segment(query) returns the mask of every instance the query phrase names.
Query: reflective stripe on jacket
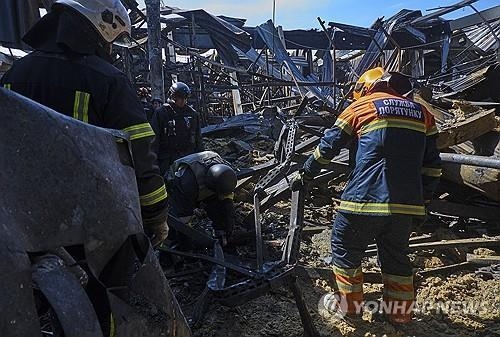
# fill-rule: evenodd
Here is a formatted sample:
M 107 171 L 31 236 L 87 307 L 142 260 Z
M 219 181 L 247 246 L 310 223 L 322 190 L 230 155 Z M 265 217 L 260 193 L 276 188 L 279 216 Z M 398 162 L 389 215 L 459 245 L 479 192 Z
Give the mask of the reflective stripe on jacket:
M 424 215 L 424 199 L 430 199 L 441 174 L 441 165 L 438 151 L 436 147 L 437 130 L 433 116 L 421 105 L 403 97 L 383 92 L 375 92 L 360 99 L 349 106 L 339 115 L 334 126 L 326 131 L 314 153 L 305 163 L 304 168 L 309 175 L 318 174 L 321 168 L 337 155 L 343 147 L 353 140 L 357 140 L 356 164 L 350 180 L 345 189 L 339 209 L 340 211 L 359 214 L 385 215 L 394 214 Z

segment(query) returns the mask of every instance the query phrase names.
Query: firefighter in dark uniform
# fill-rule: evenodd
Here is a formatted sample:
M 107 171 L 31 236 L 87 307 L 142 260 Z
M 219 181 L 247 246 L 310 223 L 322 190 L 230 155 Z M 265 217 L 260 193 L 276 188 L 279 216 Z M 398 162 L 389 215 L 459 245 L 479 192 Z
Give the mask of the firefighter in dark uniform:
M 203 146 L 201 134 L 201 128 L 199 115 L 191 106 L 187 105 L 187 99 L 191 92 L 188 86 L 182 82 L 176 82 L 171 87 L 169 91 L 170 98 L 166 104 L 156 110 L 151 124 L 156 135 L 154 145 L 154 149 L 157 155 L 160 169 L 163 176 L 167 172 L 171 164 L 177 159 L 190 154 L 203 151 Z
M 330 162 L 348 143 L 353 141 L 357 143 L 356 162 L 351 178 L 342 195 L 332 230 L 332 253 L 334 270 L 339 292 L 332 298 L 338 303 L 325 303 L 326 308 L 331 308 L 334 314 L 359 316 L 363 298 L 363 274 L 361 268 L 361 260 L 368 245 L 375 239 L 378 249 L 378 255 L 384 286 L 382 308 L 386 318 L 393 323 L 403 324 L 411 321 L 414 296 L 412 267 L 407 255 L 410 231 L 414 220 L 425 216 L 425 206 L 431 198 L 441 176 L 441 161 L 436 146 L 437 130 L 433 116 L 424 107 L 404 96 L 413 89 L 410 80 L 400 73 L 387 73 L 381 68 L 374 68 L 364 73 L 357 82 L 354 92 L 355 101 L 340 114 L 332 128 L 326 131 L 317 148 L 304 165 L 303 172 L 292 182 L 292 190 L 319 173 L 321 168 Z
M 169 206 L 169 213 L 168 222 L 174 236 L 176 231 L 182 232 L 182 226 L 189 226 L 194 213 L 195 208 L 202 207 L 213 222 L 216 237 L 225 245 L 234 228 L 235 220 L 235 212 L 233 200 L 237 179 L 235 172 L 217 153 L 210 151 L 204 151 L 177 159 L 172 165 L 165 177 L 167 183 L 169 194 L 168 202 Z
M 10 70 L 1 78 L 0 84 L 5 88 L 13 90 L 61 113 L 87 123 L 101 127 L 122 130 L 129 134 L 136 175 L 144 229 L 154 245 L 159 244 L 167 235 L 166 215 L 167 197 L 164 181 L 155 162 L 156 158 L 152 149 L 154 134 L 135 91 L 126 76 L 109 62 L 112 43 L 125 42 L 130 33 L 131 24 L 127 11 L 119 0 L 59 0 L 54 3 L 50 12 L 43 17 L 23 38 L 26 43 L 33 47 L 34 51 L 16 62 Z

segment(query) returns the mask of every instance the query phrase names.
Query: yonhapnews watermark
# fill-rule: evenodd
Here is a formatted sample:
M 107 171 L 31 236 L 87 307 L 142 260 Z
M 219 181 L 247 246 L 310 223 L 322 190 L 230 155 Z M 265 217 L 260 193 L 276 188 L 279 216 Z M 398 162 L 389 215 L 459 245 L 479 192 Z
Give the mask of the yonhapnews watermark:
M 476 315 L 494 310 L 500 311 L 500 302 L 493 306 L 491 302 L 486 301 L 472 300 L 458 301 L 460 300 L 436 300 L 429 299 L 422 301 L 415 301 L 408 305 L 408 302 L 402 301 L 391 301 L 387 302 L 381 301 L 361 301 L 363 302 L 354 301 L 351 305 L 350 310 L 354 309 L 354 313 L 361 315 L 365 312 L 392 314 L 408 314 L 412 313 L 425 315 L 428 314 L 454 315 Z M 322 296 L 318 304 L 318 310 L 322 312 L 326 311 L 337 316 L 343 317 L 347 311 L 347 303 L 345 297 L 339 295 L 339 293 L 328 293 Z

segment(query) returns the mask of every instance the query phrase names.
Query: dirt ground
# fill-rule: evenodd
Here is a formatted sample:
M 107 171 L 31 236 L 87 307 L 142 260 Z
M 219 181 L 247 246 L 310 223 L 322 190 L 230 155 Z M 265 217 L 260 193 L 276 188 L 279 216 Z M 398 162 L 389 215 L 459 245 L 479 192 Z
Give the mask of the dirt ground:
M 318 279 L 299 278 L 298 283 L 320 336 L 496 336 L 500 336 L 500 281 L 475 274 L 475 267 L 469 270 L 459 270 L 417 279 L 416 288 L 416 311 L 414 321 L 404 326 L 394 326 L 377 318 L 368 311 L 364 313 L 362 320 L 348 322 L 322 316 L 318 312 L 318 303 L 323 295 L 332 291 L 326 280 Z M 299 314 L 292 292 L 285 288 L 278 288 L 268 294 L 234 308 L 226 307 L 215 301 L 209 301 L 206 312 L 200 324 L 193 329 L 194 336 L 201 337 L 222 336 L 260 337 L 269 336 L 298 337 L 304 335 Z M 315 231 L 303 233 L 300 254 L 300 264 L 308 267 L 329 268 L 325 261 L 330 255 L 330 225 L 335 212 L 335 200 L 342 189 L 342 182 L 334 186 L 327 186 L 315 190 L 306 202 L 305 219 L 321 227 Z M 474 253 L 480 255 L 499 255 L 500 251 L 479 248 L 468 249 L 427 250 L 411 253 L 410 258 L 416 271 L 423 271 L 465 261 L 465 253 Z M 262 214 L 264 240 L 269 257 L 279 250 L 281 241 L 286 234 L 290 201 L 281 201 Z M 412 236 L 433 233 L 433 241 L 463 237 L 468 230 L 487 233 L 487 226 L 472 222 L 464 227 L 456 228 L 450 220 L 433 217 L 426 228 L 415 232 Z M 227 140 L 212 140 L 208 147 L 231 156 L 238 166 L 245 167 L 263 162 L 269 158 L 268 154 L 272 148 L 272 141 L 262 139 L 254 149 L 242 155 L 231 149 L 227 150 Z M 174 290 L 188 317 L 197 304 L 196 299 L 205 285 L 198 275 L 197 280 L 183 278 L 170 281 Z M 237 221 L 241 231 L 252 230 L 251 226 L 243 224 L 244 215 L 253 210 L 250 202 L 251 188 L 237 194 L 239 213 Z M 365 301 L 378 301 L 382 295 L 382 284 L 364 284 Z M 232 250 L 239 255 L 255 258 L 251 234 L 247 244 Z M 375 257 L 364 259 L 363 266 L 364 271 L 380 271 Z M 206 268 L 203 275 L 209 275 Z
M 321 297 L 332 290 L 324 280 L 299 280 L 299 284 L 320 336 L 364 336 L 368 337 L 383 336 L 500 336 L 500 280 L 486 280 L 470 271 L 462 271 L 453 274 L 429 277 L 421 280 L 417 286 L 417 307 L 421 310 L 416 312 L 413 322 L 405 326 L 396 327 L 386 322 L 376 320 L 370 312 L 365 312 L 362 320 L 355 322 L 346 322 L 320 316 L 318 312 L 318 303 Z M 292 293 L 284 288 L 235 308 L 228 308 L 212 302 L 201 326 L 193 331 L 195 336 L 234 336 L 251 337 L 278 336 L 295 337 L 304 336 L 299 314 Z M 301 251 L 315 252 L 314 256 L 321 257 L 329 250 L 329 230 L 315 236 Z M 382 284 L 364 284 L 365 301 L 375 301 L 382 297 Z M 435 266 L 437 257 L 429 256 L 417 260 L 422 263 L 431 266 Z M 442 307 L 434 307 L 439 301 L 443 302 Z M 371 270 L 370 261 L 366 261 L 365 265 Z M 310 265 L 319 266 L 321 261 Z M 302 262 L 308 264 L 307 260 L 309 256 Z
M 332 291 L 327 281 L 319 279 L 313 280 L 299 278 L 299 284 L 320 336 L 500 336 L 500 280 L 486 279 L 475 274 L 473 269 L 419 279 L 417 285 L 417 310 L 412 324 L 396 327 L 386 322 L 378 320 L 369 312 L 365 312 L 362 320 L 355 322 L 344 322 L 321 316 L 318 312 L 318 303 L 322 296 Z M 226 307 L 214 302 L 210 304 L 201 325 L 193 330 L 195 336 L 203 337 L 216 336 L 284 336 L 289 337 L 304 336 L 300 318 L 292 293 L 287 288 L 280 289 L 235 308 Z M 305 234 L 301 249 L 301 265 L 328 268 L 324 261 L 330 252 L 330 229 L 311 236 Z M 433 251 L 424 251 L 411 254 L 410 258 L 416 270 L 427 270 L 458 262 L 459 253 L 455 250 L 441 252 Z M 281 227 L 275 223 L 288 221 L 285 210 L 289 207 L 289 203 L 281 203 L 281 213 L 271 209 L 263 217 L 266 224 L 274 226 L 273 231 Z M 376 301 L 382 297 L 382 284 L 364 284 L 365 301 Z M 366 258 L 363 264 L 364 271 L 379 271 L 375 258 Z M 483 248 L 467 251 L 482 255 L 498 255 L 498 252 Z M 456 236 L 452 230 L 438 230 L 442 237 L 452 238 Z M 442 307 L 435 307 L 441 303 Z
M 375 321 L 370 312 L 365 312 L 361 321 L 353 322 L 344 322 L 323 317 L 318 314 L 318 303 L 321 297 L 332 290 L 324 280 L 306 281 L 301 279 L 298 284 L 302 290 L 315 325 L 321 336 L 470 336 L 500 336 L 500 280 L 485 280 L 471 272 L 464 271 L 455 274 L 429 277 L 421 281 L 417 288 L 417 305 L 422 307 L 422 312 L 417 312 L 412 323 L 405 326 L 396 327 L 386 322 Z M 284 288 L 235 308 L 224 307 L 215 303 L 210 305 L 201 327 L 194 329 L 194 336 L 287 336 L 304 336 L 299 314 L 292 293 Z M 382 297 L 382 284 L 364 284 L 365 300 L 376 300 Z M 431 300 L 442 301 L 446 305 L 440 309 L 431 307 Z M 461 305 L 468 307 L 460 313 Z

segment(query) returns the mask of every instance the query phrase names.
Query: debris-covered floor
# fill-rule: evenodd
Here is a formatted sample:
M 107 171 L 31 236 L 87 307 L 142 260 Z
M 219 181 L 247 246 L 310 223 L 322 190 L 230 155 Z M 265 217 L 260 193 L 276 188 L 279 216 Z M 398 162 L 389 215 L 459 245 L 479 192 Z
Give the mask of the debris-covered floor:
M 366 310 L 361 321 L 347 322 L 327 317 L 318 313 L 318 303 L 324 294 L 332 291 L 332 284 L 325 275 L 329 273 L 328 258 L 330 254 L 330 224 L 335 212 L 335 201 L 342 189 L 345 179 L 336 179 L 327 186 L 315 187 L 306 202 L 305 219 L 308 223 L 302 235 L 299 284 L 317 329 L 322 336 L 500 336 L 500 279 L 494 279 L 491 273 L 477 274 L 478 269 L 493 263 L 474 263 L 475 259 L 488 256 L 494 262 L 500 252 L 484 247 L 462 245 L 458 248 L 431 248 L 412 251 L 410 257 L 416 271 L 417 307 L 416 318 L 410 325 L 397 327 L 379 319 Z M 212 299 L 208 299 L 203 318 L 193 329 L 194 336 L 303 336 L 303 328 L 293 295 L 288 289 L 281 287 L 238 307 L 226 307 Z M 464 239 L 469 237 L 498 238 L 499 223 L 445 216 L 433 212 L 422 226 L 416 227 L 410 242 L 415 243 Z M 274 142 L 261 136 L 247 142 L 252 148 L 235 148 L 233 138 L 207 139 L 207 146 L 224 154 L 238 166 L 247 167 L 269 160 Z M 189 267 L 179 266 L 195 273 L 172 278 L 171 284 L 187 317 L 192 317 L 193 311 L 202 307 L 198 301 L 210 272 L 209 265 L 193 261 Z M 266 257 L 275 257 L 279 252 L 289 219 L 290 201 L 280 201 L 262 213 Z M 244 223 L 246 215 L 253 211 L 251 200 L 251 183 L 237 193 L 239 226 L 235 232 L 235 245 L 228 250 L 251 259 L 255 258 L 253 225 Z M 365 301 L 373 304 L 382 297 L 382 286 L 375 278 L 374 283 L 364 283 Z M 363 262 L 363 272 L 373 275 L 379 271 L 374 253 Z M 461 196 L 448 193 L 448 198 L 458 201 Z M 469 199 L 474 192 L 466 193 Z
M 317 328 L 322 336 L 424 336 L 432 335 L 441 336 L 493 336 L 500 335 L 500 280 L 477 275 L 472 271 L 458 270 L 450 273 L 445 271 L 439 275 L 426 277 L 419 280 L 417 291 L 417 303 L 423 306 L 424 312 L 416 314 L 414 322 L 405 327 L 395 327 L 387 323 L 374 321 L 368 311 L 364 314 L 363 321 L 353 325 L 322 317 L 318 313 L 318 303 L 321 297 L 332 290 L 326 280 L 301 278 L 300 284 Z M 299 315 L 292 294 L 284 289 L 279 289 L 272 293 L 235 308 L 224 307 L 214 302 L 208 308 L 202 324 L 194 330 L 195 336 L 303 336 L 303 331 Z M 442 252 L 430 250 L 417 252 L 411 255 L 414 266 L 420 270 L 427 270 L 450 264 L 458 260 L 458 256 L 467 251 L 480 255 L 499 255 L 494 250 L 480 249 L 467 249 L 460 251 L 453 249 Z M 309 266 L 322 265 L 321 260 L 329 254 L 330 230 L 325 230 L 309 238 L 305 234 L 301 251 L 303 264 Z M 374 301 L 381 298 L 381 284 L 364 284 L 365 300 Z M 440 313 L 438 308 L 432 308 L 429 299 L 441 301 L 452 307 L 443 307 Z M 369 259 L 364 264 L 365 270 L 377 270 L 375 259 Z M 440 235 L 452 237 L 456 234 L 450 229 L 443 229 Z M 282 219 L 280 212 L 270 212 L 269 218 Z M 462 305 L 470 306 L 461 311 Z M 285 206 L 283 213 L 288 211 Z M 189 288 L 189 284 L 182 285 Z

